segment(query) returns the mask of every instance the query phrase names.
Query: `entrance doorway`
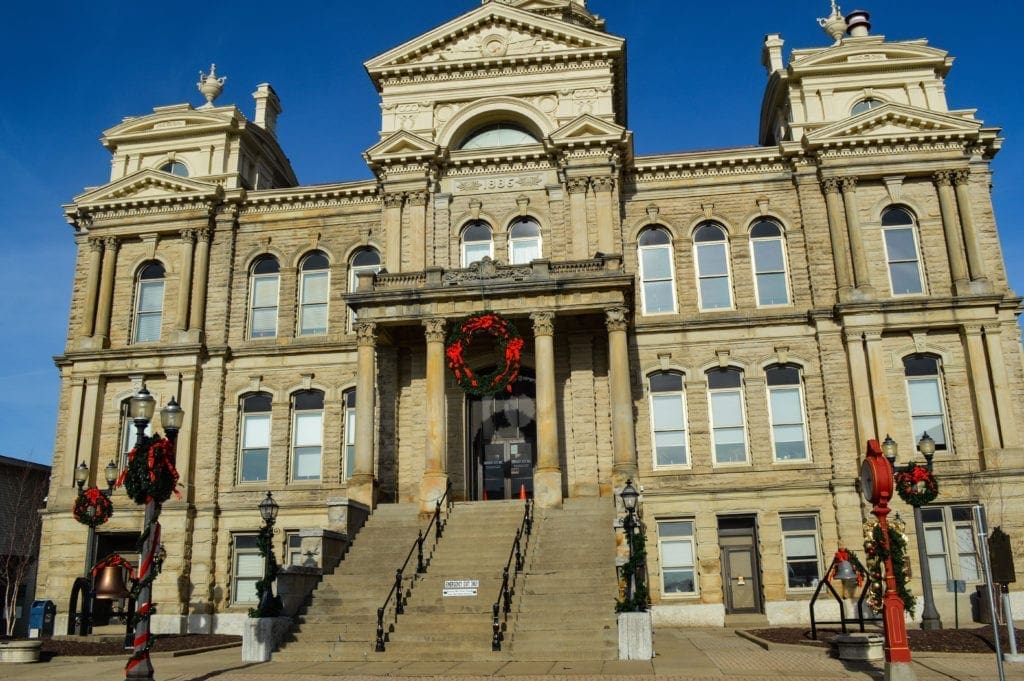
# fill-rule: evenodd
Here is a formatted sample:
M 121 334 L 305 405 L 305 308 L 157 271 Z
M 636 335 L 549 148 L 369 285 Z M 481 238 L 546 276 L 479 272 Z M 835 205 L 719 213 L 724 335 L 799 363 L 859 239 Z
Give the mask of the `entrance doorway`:
M 495 397 L 468 398 L 469 420 L 467 468 L 468 497 L 477 500 L 495 500 L 517 498 L 524 493 L 529 497 L 533 497 L 533 472 L 536 461 L 536 422 L 534 378 L 523 371 L 512 386 L 512 391 Z
M 718 531 L 720 547 L 725 606 L 727 614 L 742 613 L 762 613 L 762 603 L 759 561 L 757 551 L 756 520 L 754 516 L 726 516 L 718 518 Z

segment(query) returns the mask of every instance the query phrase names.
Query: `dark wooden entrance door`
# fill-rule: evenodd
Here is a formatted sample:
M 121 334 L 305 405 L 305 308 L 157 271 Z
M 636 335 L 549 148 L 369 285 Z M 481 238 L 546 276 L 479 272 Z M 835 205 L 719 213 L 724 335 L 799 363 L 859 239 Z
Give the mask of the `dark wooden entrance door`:
M 491 500 L 518 498 L 522 492 L 532 498 L 536 432 L 534 392 L 534 382 L 531 376 L 520 376 L 511 393 L 493 397 L 469 399 L 469 451 L 467 476 L 470 499 Z

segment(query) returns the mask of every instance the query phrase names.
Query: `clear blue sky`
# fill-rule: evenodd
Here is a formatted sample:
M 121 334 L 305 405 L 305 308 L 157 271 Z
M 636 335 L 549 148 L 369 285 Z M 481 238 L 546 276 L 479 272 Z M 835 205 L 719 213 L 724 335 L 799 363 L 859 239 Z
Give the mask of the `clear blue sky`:
M 362 62 L 479 5 L 479 0 L 292 2 L 156 3 L 49 1 L 9 4 L 0 33 L 0 181 L 3 187 L 0 209 L 6 247 L 0 254 L 0 318 L 5 326 L 0 346 L 0 454 L 49 463 L 58 409 L 59 378 L 51 357 L 63 353 L 75 252 L 71 231 L 59 208 L 88 186 L 104 184 L 109 175 L 109 156 L 97 139 L 125 116 L 149 113 L 153 106 L 203 101 L 195 87 L 198 74 L 213 62 L 228 81 L 218 104 L 236 103 L 251 118 L 255 85 L 270 81 L 285 107 L 277 130 L 302 184 L 370 178 L 360 153 L 377 141 L 380 111 Z M 765 73 L 759 62 L 765 33 L 780 32 L 789 48 L 823 46 L 830 42 L 814 20 L 829 13 L 829 0 L 739 0 L 711 3 L 670 0 L 589 0 L 590 9 L 606 18 L 609 32 L 628 38 L 629 121 L 638 154 L 755 145 Z M 1024 11 L 1017 2 L 945 0 L 868 0 L 855 6 L 843 1 L 843 10 L 862 8 L 872 12 L 873 32 L 894 39 L 926 38 L 958 59 L 946 83 L 951 108 L 975 108 L 986 125 L 1001 126 L 1008 141 L 996 160 L 993 196 L 1012 288 L 1024 293 L 1024 239 L 1019 230 L 1024 208 L 1024 128 L 1018 54 Z

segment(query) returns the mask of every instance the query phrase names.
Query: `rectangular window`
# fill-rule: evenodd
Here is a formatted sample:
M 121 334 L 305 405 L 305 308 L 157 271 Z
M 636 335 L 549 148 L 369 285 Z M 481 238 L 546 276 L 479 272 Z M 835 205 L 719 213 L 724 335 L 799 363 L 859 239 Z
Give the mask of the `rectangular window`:
M 258 413 L 254 414 L 244 414 L 242 418 L 242 450 L 240 470 L 240 482 L 255 482 L 267 480 L 270 442 L 270 433 L 271 419 L 269 413 Z
M 286 534 L 287 549 L 285 565 L 303 565 L 306 556 L 302 553 L 301 547 L 302 542 L 300 533 L 296 532 L 290 532 Z
M 540 244 L 538 239 L 534 239 L 524 240 L 512 240 L 511 264 L 528 264 L 533 260 L 541 257 Z
M 232 602 L 237 603 L 257 603 L 256 582 L 263 578 L 264 572 L 264 559 L 259 555 L 258 538 L 256 534 L 233 534 L 233 549 Z
M 727 248 L 725 243 L 712 243 L 696 245 L 700 308 L 706 310 L 732 308 L 728 266 Z
M 302 273 L 301 290 L 300 335 L 314 335 L 325 334 L 327 330 L 328 299 L 329 293 L 328 289 L 329 275 L 328 271 L 312 271 Z
M 770 239 L 752 241 L 752 247 L 755 271 L 755 284 L 757 292 L 758 306 L 785 305 L 789 303 L 782 239 Z
M 293 459 L 294 463 L 293 480 L 315 480 L 321 477 L 321 451 L 323 416 L 322 411 L 315 412 L 296 412 L 294 418 Z
M 649 376 L 648 380 L 655 467 L 684 466 L 689 464 L 687 452 L 685 414 L 685 399 L 683 389 L 683 375 L 675 372 L 659 372 Z
M 668 246 L 641 248 L 641 266 L 643 286 L 643 305 L 645 313 L 673 312 L 675 307 L 674 284 L 671 259 L 672 251 Z
M 781 521 L 788 588 L 795 589 L 811 588 L 817 586 L 821 573 L 820 562 L 818 521 L 816 515 L 789 515 L 781 517 Z
M 658 546 L 661 569 L 662 595 L 681 594 L 694 594 L 698 591 L 695 564 L 694 526 L 693 520 L 665 520 L 657 522 L 658 534 Z
M 936 449 L 941 450 L 947 449 L 944 424 L 944 413 L 939 382 L 935 376 L 930 378 L 911 378 L 907 380 L 911 412 L 912 424 L 915 441 L 920 439 L 925 431 L 936 442 Z
M 889 268 L 892 291 L 894 295 L 902 295 L 919 294 L 923 292 L 916 241 L 913 226 L 903 228 L 891 228 L 883 230 Z
M 140 281 L 138 287 L 138 300 L 134 343 L 158 341 L 160 337 L 162 314 L 162 306 L 164 294 L 164 280 Z
M 971 506 L 930 506 L 921 509 L 922 521 L 931 580 L 933 584 L 943 584 L 950 579 L 957 579 L 975 583 L 981 580 L 975 539 L 976 531 Z
M 711 415 L 715 463 L 741 463 L 746 461 L 746 456 L 742 393 L 740 389 L 732 390 L 715 390 L 710 393 Z
M 800 461 L 808 459 L 803 406 L 803 399 L 798 369 L 790 366 L 777 366 L 766 369 L 772 438 L 775 461 Z
M 354 470 L 356 416 L 356 390 L 350 390 L 345 392 L 343 396 L 344 410 L 344 453 L 345 457 L 343 474 L 345 479 L 351 478 L 353 474 Z
M 253 278 L 252 287 L 251 320 L 250 336 L 254 338 L 275 337 L 277 328 L 279 275 L 274 274 L 270 275 L 259 275 Z

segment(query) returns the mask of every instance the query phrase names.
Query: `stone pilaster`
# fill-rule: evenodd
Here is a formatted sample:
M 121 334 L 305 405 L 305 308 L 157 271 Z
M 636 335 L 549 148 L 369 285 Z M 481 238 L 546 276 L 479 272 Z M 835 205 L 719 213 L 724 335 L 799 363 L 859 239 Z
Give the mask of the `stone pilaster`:
M 109 343 L 114 282 L 116 270 L 116 258 L 119 247 L 119 243 L 116 237 L 105 237 L 101 280 L 99 293 L 98 308 L 94 333 L 99 347 L 107 347 Z
M 613 200 L 613 194 L 615 186 L 615 179 L 610 177 L 593 178 L 593 186 L 595 198 L 596 216 L 598 239 L 597 250 L 606 254 L 620 252 L 615 245 L 615 216 L 618 212 L 617 205 Z
M 371 322 L 356 322 L 355 331 L 357 335 L 356 414 L 356 436 L 353 474 L 348 484 L 348 498 L 374 509 L 376 501 L 376 482 L 374 474 L 374 448 L 375 441 L 374 424 L 375 402 L 375 366 L 376 324 Z
M 403 269 L 410 271 L 422 271 L 425 266 L 426 224 L 426 212 L 427 192 L 423 191 L 409 193 L 406 202 L 406 210 L 408 221 L 408 233 L 403 235 L 403 253 L 405 261 Z
M 81 320 L 79 337 L 84 338 L 91 337 L 94 332 L 101 270 L 104 247 L 102 238 L 88 238 L 89 255 L 86 288 L 84 298 L 84 305 Z
M 892 431 L 892 425 L 890 421 L 891 411 L 884 359 L 884 350 L 881 332 L 877 330 L 869 330 L 864 333 L 865 345 L 867 356 L 871 388 L 870 394 L 875 416 L 875 433 L 880 437 Z
M 865 447 L 868 440 L 885 436 L 876 431 L 875 426 L 868 369 L 862 331 L 845 333 L 845 340 L 850 368 L 851 386 L 854 402 L 855 422 L 856 426 L 857 448 L 859 452 Z
M 446 324 L 444 318 L 431 318 L 422 321 L 425 330 L 426 346 L 425 427 L 426 431 L 424 470 L 420 485 L 420 513 L 428 513 L 434 510 L 436 500 L 444 494 L 447 482 L 446 465 L 447 440 L 446 433 L 444 342 Z
M 970 170 L 965 168 L 953 171 L 952 178 L 954 183 L 956 200 L 963 236 L 969 272 L 972 282 L 972 288 L 977 292 L 991 292 L 991 287 L 988 281 L 981 250 L 979 244 L 977 231 L 971 206 L 970 185 Z
M 934 174 L 934 182 L 937 189 L 942 222 L 954 292 L 959 293 L 969 292 L 969 278 L 962 240 L 956 213 L 956 201 L 954 191 L 952 187 L 952 171 L 941 171 Z
M 401 267 L 402 223 L 402 208 L 405 196 L 401 193 L 385 193 L 383 197 L 382 227 L 385 237 L 386 252 L 384 256 L 385 267 L 392 273 L 400 271 Z
M 537 468 L 534 474 L 534 499 L 540 507 L 559 507 L 562 503 L 562 473 L 560 464 L 555 392 L 555 367 L 553 337 L 554 312 L 533 312 L 532 317 L 535 342 L 537 437 L 538 445 Z
M 611 401 L 613 448 L 613 487 L 622 487 L 628 478 L 636 478 L 638 471 L 633 414 L 633 405 L 630 378 L 627 338 L 628 320 L 628 309 L 622 305 L 606 309 L 606 325 L 608 333 L 609 353 L 609 377 Z
M 981 325 L 971 324 L 962 326 L 961 334 L 966 348 L 968 372 L 973 391 L 976 410 L 976 417 L 981 438 L 982 456 L 984 460 L 984 450 L 996 449 L 1000 448 L 999 426 L 994 403 L 992 390 L 989 380 L 989 369 L 986 358 Z
M 179 281 L 175 328 L 178 332 L 186 332 L 189 327 L 189 313 L 190 291 L 192 287 L 193 257 L 196 240 L 196 230 L 192 229 L 181 230 L 181 268 Z
M 572 245 L 572 259 L 586 259 L 591 255 L 588 238 L 588 230 L 586 204 L 586 195 L 589 182 L 589 178 L 567 178 L 566 185 L 570 200 L 570 222 Z
M 861 232 L 856 193 L 856 177 L 844 177 L 840 181 L 846 220 L 850 252 L 853 266 L 854 286 L 862 296 L 869 297 L 873 295 Z
M 985 325 L 984 330 L 984 335 L 989 365 L 989 374 L 991 378 L 995 405 L 999 421 L 999 426 L 1003 448 L 1014 448 L 1020 446 L 1017 424 L 1014 414 L 1014 402 L 1012 390 L 1008 378 L 1001 341 L 1002 329 L 997 325 Z
M 197 230 L 196 264 L 193 280 L 191 314 L 189 324 L 189 329 L 198 333 L 203 331 L 204 327 L 206 301 L 210 259 L 210 247 L 214 230 L 207 228 Z
M 845 238 L 843 232 L 843 220 L 839 184 L 839 180 L 835 178 L 828 178 L 822 181 L 822 188 L 825 195 L 827 216 L 830 236 L 832 243 L 832 251 L 838 292 L 837 296 L 841 301 L 850 299 L 853 284 Z

